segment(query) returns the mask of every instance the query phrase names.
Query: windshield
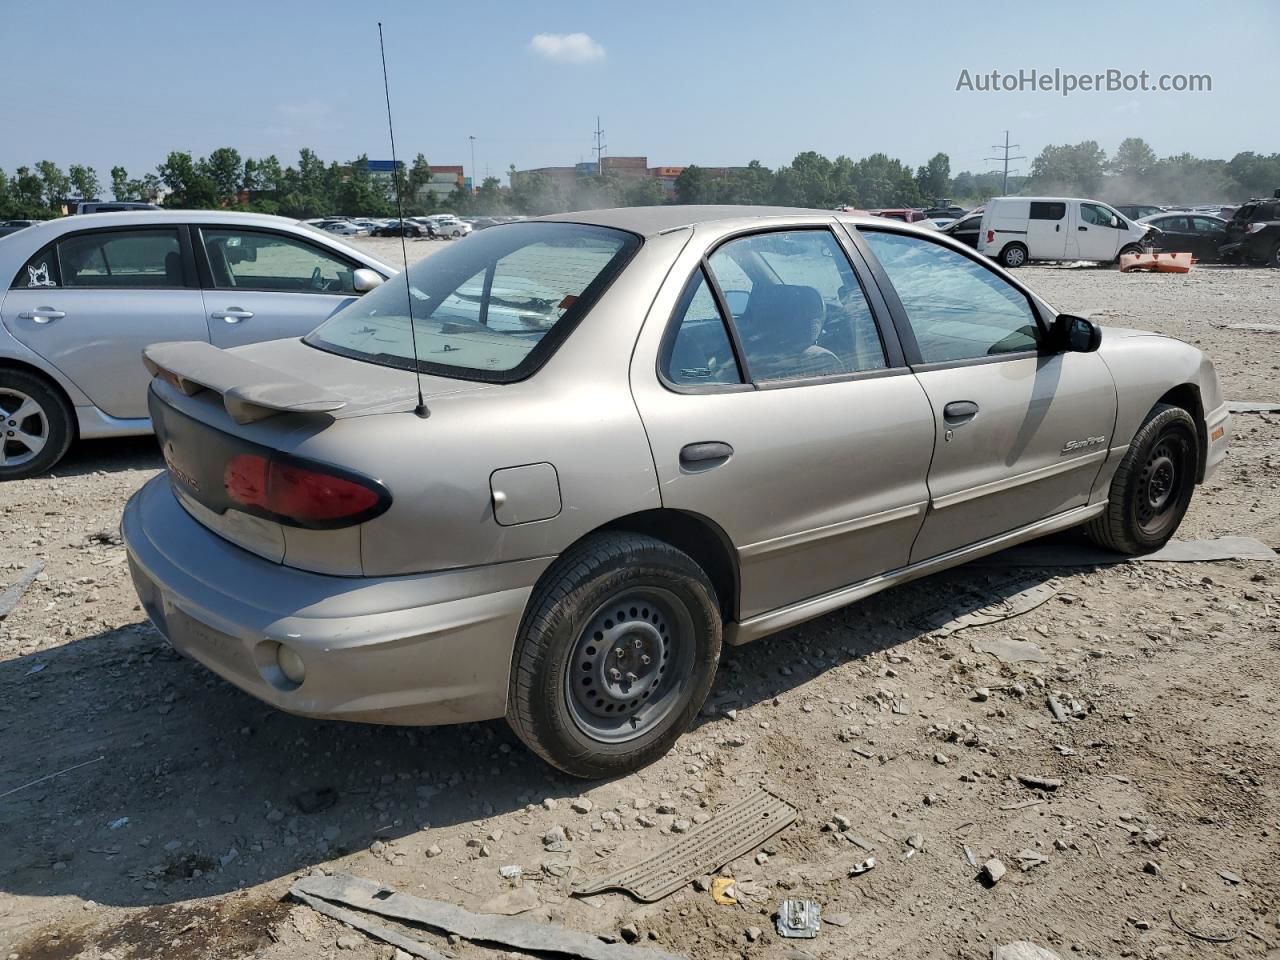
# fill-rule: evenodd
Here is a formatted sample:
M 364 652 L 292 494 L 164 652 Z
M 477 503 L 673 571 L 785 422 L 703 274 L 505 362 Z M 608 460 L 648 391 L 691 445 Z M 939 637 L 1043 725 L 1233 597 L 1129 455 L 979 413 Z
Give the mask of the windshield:
M 374 363 L 414 370 L 415 342 L 418 367 L 422 372 L 472 379 L 511 381 L 530 375 L 552 353 L 640 244 L 637 236 L 614 229 L 566 223 L 539 222 L 504 225 L 477 233 L 409 267 L 410 302 L 403 276 L 394 277 L 332 317 L 304 339 L 311 346 Z M 413 338 L 407 321 L 412 310 Z

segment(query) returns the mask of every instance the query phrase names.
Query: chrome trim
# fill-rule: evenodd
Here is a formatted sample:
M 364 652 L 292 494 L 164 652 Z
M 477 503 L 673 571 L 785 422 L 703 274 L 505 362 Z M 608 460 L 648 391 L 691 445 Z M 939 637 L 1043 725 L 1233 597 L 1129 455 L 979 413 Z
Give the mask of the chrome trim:
M 1012 488 L 1044 479 L 1100 462 L 1107 457 L 1109 451 L 1105 448 L 1089 454 L 1053 464 L 1020 474 L 942 496 L 934 498 L 932 502 L 933 509 L 940 510 L 975 499 L 1008 490 Z
M 1026 541 L 1081 524 L 1103 512 L 1108 504 L 1105 500 L 1099 503 L 1072 509 L 1029 525 L 894 571 L 733 624 L 726 624 L 724 638 L 727 644 L 741 645 L 828 613 L 881 591 Z
M 739 549 L 740 557 L 745 558 L 788 551 L 818 540 L 849 533 L 886 523 L 922 516 L 928 505 L 927 500 L 855 518 L 750 544 Z

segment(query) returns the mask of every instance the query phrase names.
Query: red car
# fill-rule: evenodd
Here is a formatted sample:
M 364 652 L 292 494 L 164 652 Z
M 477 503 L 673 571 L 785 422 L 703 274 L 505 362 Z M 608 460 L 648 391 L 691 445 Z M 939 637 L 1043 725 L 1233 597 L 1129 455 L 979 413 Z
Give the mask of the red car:
M 919 209 L 909 208 L 887 208 L 868 211 L 870 215 L 910 223 L 922 221 L 927 219 L 923 211 Z

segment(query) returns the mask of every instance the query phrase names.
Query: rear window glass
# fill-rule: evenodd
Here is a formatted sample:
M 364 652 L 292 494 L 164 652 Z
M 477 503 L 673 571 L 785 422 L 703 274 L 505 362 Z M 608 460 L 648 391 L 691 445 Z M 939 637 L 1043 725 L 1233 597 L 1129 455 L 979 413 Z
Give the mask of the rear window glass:
M 416 263 L 408 270 L 409 297 L 404 276 L 395 276 L 324 323 L 304 340 L 312 346 L 379 364 L 414 369 L 414 337 L 416 341 L 417 368 L 424 372 L 473 379 L 505 381 L 525 377 L 546 359 L 640 244 L 637 237 L 619 230 L 577 224 L 544 222 L 505 225 L 480 232 Z
M 1063 219 L 1066 211 L 1066 205 L 1062 202 L 1034 202 L 1030 203 L 1030 218 L 1033 219 L 1054 221 Z

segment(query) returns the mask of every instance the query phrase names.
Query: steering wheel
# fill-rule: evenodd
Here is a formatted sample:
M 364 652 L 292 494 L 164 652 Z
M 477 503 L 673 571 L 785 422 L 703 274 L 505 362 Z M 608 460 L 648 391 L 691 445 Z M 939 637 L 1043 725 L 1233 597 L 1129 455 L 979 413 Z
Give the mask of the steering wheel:
M 315 290 L 322 290 L 326 289 L 326 283 L 323 277 L 320 266 L 316 266 L 313 271 L 310 281 L 310 287 Z

